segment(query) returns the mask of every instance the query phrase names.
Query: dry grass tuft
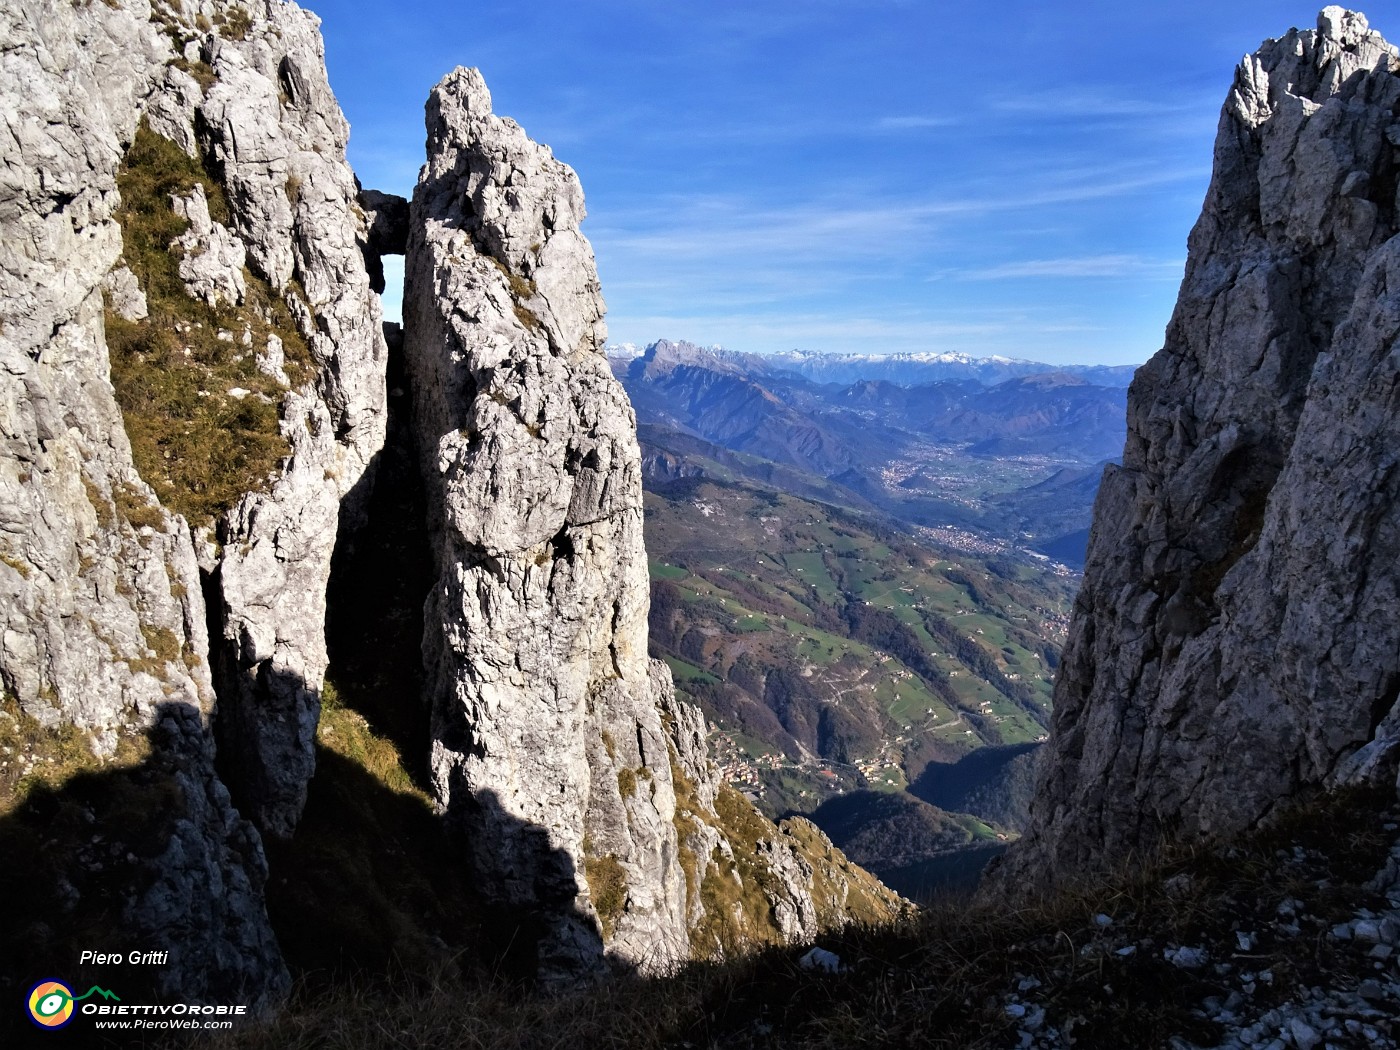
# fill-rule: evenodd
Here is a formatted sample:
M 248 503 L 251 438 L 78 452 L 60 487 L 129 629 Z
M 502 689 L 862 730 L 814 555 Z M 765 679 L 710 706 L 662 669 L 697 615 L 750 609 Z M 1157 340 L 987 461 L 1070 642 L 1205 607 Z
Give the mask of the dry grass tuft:
M 134 769 L 150 756 L 150 745 L 144 736 L 124 733 L 119 735 L 115 754 L 105 761 L 97 756 L 89 732 L 64 721 L 47 728 L 37 719 L 24 712 L 15 698 L 6 694 L 0 700 L 0 818 L 11 818 L 36 792 L 55 796 L 70 780 L 81 775 Z
M 593 905 L 598 915 L 605 937 L 611 937 L 625 909 L 628 885 L 625 870 L 614 855 L 606 855 L 601 857 L 585 856 L 585 875 Z
M 252 19 L 248 11 L 243 6 L 234 6 L 228 10 L 227 14 L 222 16 L 215 16 L 214 23 L 219 26 L 220 35 L 225 39 L 232 41 L 241 41 L 246 39 L 252 28 Z

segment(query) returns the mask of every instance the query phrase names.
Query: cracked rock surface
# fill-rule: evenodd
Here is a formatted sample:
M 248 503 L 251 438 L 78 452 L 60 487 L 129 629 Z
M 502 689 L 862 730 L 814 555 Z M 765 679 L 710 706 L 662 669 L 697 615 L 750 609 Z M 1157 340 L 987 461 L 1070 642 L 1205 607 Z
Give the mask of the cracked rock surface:
M 585 207 L 575 174 L 510 120 L 496 116 L 478 71 L 458 68 L 436 87 L 427 106 L 428 158 L 411 205 L 406 261 L 405 350 L 414 391 L 416 437 L 428 490 L 437 579 L 427 604 L 424 651 L 433 716 L 432 771 L 439 804 L 465 832 L 484 891 L 499 902 L 538 916 L 544 928 L 538 947 L 543 977 L 568 977 L 600 969 L 606 959 L 645 970 L 661 970 L 693 953 L 690 926 L 705 916 L 700 889 L 707 879 L 735 880 L 734 851 L 765 871 L 759 933 L 789 940 L 845 920 L 849 896 L 896 914 L 898 899 L 853 866 L 807 821 L 780 832 L 740 800 L 757 837 L 740 845 L 716 813 L 717 783 L 705 752 L 703 718 L 674 697 L 668 669 L 647 657 L 648 572 L 643 544 L 640 463 L 633 412 L 604 355 L 604 310 L 591 249 L 579 230 Z M 378 215 L 392 212 L 381 194 L 368 199 Z
M 0 796 L 7 828 L 46 823 L 48 804 L 82 834 L 54 888 L 60 912 L 21 918 L 17 958 L 39 958 L 86 908 L 179 960 L 155 979 L 159 994 L 270 1007 L 290 983 L 265 907 L 266 841 L 291 838 L 307 798 L 326 663 L 326 590 L 336 539 L 355 536 L 385 430 L 387 349 L 376 296 L 382 254 L 408 249 L 405 341 L 437 569 L 423 641 L 433 719 L 431 769 L 442 810 L 467 833 L 483 895 L 538 926 L 541 976 L 571 978 L 606 965 L 659 971 L 697 951 L 689 924 L 707 919 L 744 934 L 703 941 L 710 954 L 898 911 L 900 903 L 802 820 L 776 828 L 742 803 L 743 837 L 725 825 L 699 713 L 675 699 L 668 670 L 646 656 L 648 583 L 635 418 L 603 355 L 603 308 L 575 175 L 512 122 L 495 116 L 478 73 L 458 69 L 429 102 L 429 159 L 413 203 L 359 187 L 344 158 L 348 127 L 329 89 L 316 17 L 284 1 L 32 5 L 0 0 L 0 447 Z M 222 438 L 225 431 L 252 434 L 270 454 L 166 470 L 177 435 Z M 746 890 L 735 864 L 767 874 L 733 915 L 707 912 L 702 887 Z M 148 817 L 141 843 L 110 828 L 122 806 Z M 232 494 L 216 500 L 180 502 L 220 473 Z M 232 416 L 203 416 L 188 407 L 218 403 Z M 55 775 L 39 789 L 28 778 L 39 767 Z
M 463 824 L 483 884 L 503 903 L 538 909 L 547 923 L 539 951 L 545 974 L 601 967 L 604 947 L 595 929 L 601 878 L 625 895 L 628 907 L 600 915 L 613 953 L 635 964 L 663 966 L 687 955 L 684 877 L 676 861 L 675 802 L 668 753 L 646 654 L 647 570 L 643 546 L 640 468 L 633 413 L 603 354 L 603 307 L 591 250 L 578 228 L 585 209 L 575 174 L 512 122 L 492 114 L 489 93 L 476 70 L 457 69 L 435 88 L 428 105 L 429 157 L 413 199 L 406 265 L 405 350 L 414 388 L 417 439 L 429 492 L 438 579 L 429 600 L 424 648 L 433 718 L 432 770 L 437 794 L 449 817 Z
M 258 1008 L 274 1000 L 289 982 L 262 902 L 266 868 L 260 833 L 289 834 L 305 797 L 324 657 L 325 586 L 341 507 L 383 439 L 383 337 L 360 246 L 365 232 L 344 150 L 348 129 L 327 85 L 317 19 L 292 4 L 235 5 L 218 2 L 29 5 L 0 2 L 0 139 L 0 644 L 0 674 L 11 724 L 77 732 L 99 761 L 137 740 L 151 742 L 148 777 L 169 780 L 169 836 L 155 856 L 128 851 L 101 863 L 108 881 L 129 883 L 118 917 L 133 938 L 168 945 L 185 963 L 166 976 L 167 991 L 194 999 L 233 994 Z M 134 323 L 149 316 L 147 298 L 124 258 L 116 174 L 142 123 L 215 172 L 229 210 L 228 225 L 212 220 L 203 186 L 169 203 L 189 227 L 172 248 L 192 302 L 240 304 L 250 273 L 286 299 L 313 359 L 311 374 L 277 406 L 289 454 L 270 479 L 248 478 L 249 493 L 214 529 L 223 546 L 163 506 L 137 471 L 111 381 L 106 312 Z M 281 374 L 281 345 L 247 348 Z M 224 755 L 223 777 L 214 766 L 216 722 Z M 248 342 L 229 332 L 229 353 L 244 353 Z
M 384 442 L 386 348 L 378 299 L 372 292 L 363 249 L 368 233 L 355 199 L 359 188 L 344 156 L 350 130 L 329 88 L 317 18 L 293 4 L 269 3 L 241 40 L 216 32 L 199 37 L 199 54 L 218 79 L 184 110 L 166 101 L 160 126 L 170 138 L 196 137 L 220 174 L 236 233 L 252 268 L 283 294 L 315 361 L 315 380 L 287 393 L 282 408 L 282 430 L 292 453 L 265 491 L 252 492 L 234 507 L 219 530 L 224 550 L 212 576 L 217 580 L 215 673 L 220 676 L 221 744 L 230 753 L 234 795 L 263 832 L 285 839 L 297 824 L 314 764 L 314 735 L 327 659 L 324 636 L 326 586 L 341 516 L 353 522 L 358 512 L 355 489 Z M 279 368 L 280 346 L 264 350 L 265 371 Z
M 1400 734 L 1400 571 L 1400 470 L 1400 355 L 1400 238 L 1396 238 L 1400 86 L 1396 51 L 1356 13 L 1329 6 L 1313 28 L 1268 41 L 1240 65 L 1221 115 L 1210 188 L 1190 241 L 1185 276 L 1163 349 L 1140 369 L 1129 393 L 1129 431 L 1122 466 L 1107 469 L 1097 501 L 1087 566 L 1056 688 L 1053 732 L 1043 760 L 1030 831 L 1001 868 L 997 885 L 1008 892 L 1042 878 L 1058 884 L 1174 837 L 1237 833 L 1268 817 L 1284 801 L 1318 786 L 1395 778 Z

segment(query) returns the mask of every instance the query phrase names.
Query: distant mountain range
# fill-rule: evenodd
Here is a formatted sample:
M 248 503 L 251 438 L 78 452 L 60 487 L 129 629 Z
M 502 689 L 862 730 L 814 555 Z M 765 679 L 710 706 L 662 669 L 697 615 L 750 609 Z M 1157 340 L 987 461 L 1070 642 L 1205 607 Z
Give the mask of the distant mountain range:
M 679 689 L 702 706 L 710 720 L 710 742 L 727 780 L 751 795 L 768 815 L 807 814 L 849 855 L 905 894 L 923 901 L 946 885 L 965 884 L 1025 824 L 1031 752 L 1048 726 L 1050 682 L 1076 581 L 1066 568 L 1082 564 L 1091 509 L 1104 465 L 1123 448 L 1126 369 L 1050 370 L 1034 363 L 953 355 L 847 356 L 827 360 L 803 353 L 766 357 L 662 340 L 648 348 L 618 347 L 609 356 L 638 413 L 652 577 L 651 646 L 670 665 Z
M 648 463 L 663 479 L 704 472 L 685 461 L 698 455 L 715 461 L 735 452 L 752 458 L 727 464 L 746 476 L 797 494 L 863 510 L 877 510 L 916 527 L 972 530 L 997 543 L 1025 546 L 1072 566 L 1081 563 L 1091 508 L 1103 464 L 1121 454 L 1125 429 L 1126 381 L 1132 369 L 1091 366 L 1044 371 L 1051 366 L 1002 358 L 980 359 L 954 354 L 828 356 L 794 352 L 764 357 L 663 339 L 646 348 L 610 348 L 610 361 L 636 408 Z
M 988 386 L 1019 377 L 1057 373 L 1072 375 L 1098 386 L 1127 387 L 1136 371 L 1136 365 L 1057 365 L 999 356 L 977 357 L 963 353 L 939 352 L 889 354 L 834 354 L 797 350 L 761 355 L 662 340 L 643 348 L 631 343 L 610 345 L 606 349 L 610 360 L 629 361 L 661 349 L 664 356 L 682 355 L 732 363 L 755 375 L 788 373 L 819 383 L 853 384 L 863 381 L 882 381 L 906 387 L 951 380 L 969 380 Z
M 883 516 L 852 512 L 790 492 L 791 473 L 780 468 L 760 482 L 761 462 L 735 453 L 709 460 L 698 440 L 683 450 L 688 469 L 666 479 L 649 469 L 645 527 L 652 579 L 650 653 L 669 663 L 678 688 L 706 711 L 711 747 L 725 779 L 750 795 L 768 816 L 809 815 L 846 853 L 910 898 L 925 899 L 941 885 L 965 881 L 1025 823 L 1030 751 L 1048 730 L 1051 681 L 1076 581 L 1023 558 L 979 556 L 913 537 Z

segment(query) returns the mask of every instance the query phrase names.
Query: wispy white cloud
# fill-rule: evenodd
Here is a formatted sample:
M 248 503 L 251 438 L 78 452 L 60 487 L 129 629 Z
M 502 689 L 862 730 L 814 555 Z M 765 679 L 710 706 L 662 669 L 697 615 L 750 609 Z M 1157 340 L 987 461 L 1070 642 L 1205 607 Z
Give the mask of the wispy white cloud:
M 1041 118 L 1160 117 L 1195 112 L 1203 107 L 1219 106 L 1219 99 L 1208 101 L 1203 97 L 1175 97 L 1170 101 L 1137 98 L 1087 90 L 1075 92 L 1053 91 L 996 95 L 987 100 L 988 109 L 1009 114 L 1033 114 Z
M 996 280 L 1022 278 L 1089 278 L 1180 279 L 1184 264 L 1184 259 L 1162 260 L 1124 254 L 1104 254 L 1089 256 L 1023 260 L 990 267 L 948 271 L 947 275 L 956 276 L 968 280 Z
M 949 223 L 1002 213 L 1043 210 L 1053 206 L 1126 197 L 1167 184 L 1200 179 L 1203 168 L 1048 173 L 1040 176 L 1038 183 L 1003 186 L 979 195 L 927 199 L 889 199 L 875 206 L 861 203 L 860 197 L 828 197 L 780 206 L 739 196 L 656 199 L 646 206 L 614 210 L 586 229 L 601 257 L 645 257 L 671 266 L 682 260 L 723 259 L 729 269 L 784 267 L 801 269 L 842 259 L 901 258 L 938 240 Z
M 852 118 L 837 119 L 827 115 L 817 118 L 781 111 L 751 113 L 717 120 L 712 113 L 701 111 L 668 120 L 659 120 L 645 111 L 626 120 L 610 121 L 612 125 L 627 124 L 627 133 L 634 142 L 643 142 L 653 149 L 677 145 L 689 147 L 740 144 L 768 149 L 803 142 L 828 142 L 843 138 L 888 136 L 902 132 L 958 127 L 964 122 L 955 116 L 886 116 L 872 120 Z M 571 123 L 567 132 L 553 131 L 553 142 L 578 142 L 600 137 L 603 127 L 598 119 L 586 116 Z
M 875 121 L 874 128 L 879 131 L 894 131 L 927 129 L 953 126 L 961 123 L 957 118 L 949 116 L 907 115 L 905 116 L 884 116 Z

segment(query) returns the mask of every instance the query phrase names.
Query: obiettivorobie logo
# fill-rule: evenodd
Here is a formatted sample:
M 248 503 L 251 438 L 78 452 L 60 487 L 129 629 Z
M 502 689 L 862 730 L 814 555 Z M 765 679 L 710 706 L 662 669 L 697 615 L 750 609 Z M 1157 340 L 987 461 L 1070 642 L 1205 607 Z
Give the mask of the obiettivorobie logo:
M 30 1018 L 36 1025 L 48 1029 L 65 1028 L 78 1013 L 90 1019 L 96 1027 L 137 1030 L 214 1029 L 232 1028 L 236 1020 L 248 1017 L 248 1006 L 241 1004 L 227 1005 L 187 1002 L 161 1004 L 125 1002 L 111 990 L 94 985 L 81 995 L 74 995 L 71 987 L 63 982 L 51 979 L 42 981 L 32 987 L 27 998 L 27 1007 Z
M 30 1018 L 36 1024 L 47 1029 L 56 1029 L 66 1026 L 72 1019 L 75 1013 L 75 1004 L 94 995 L 99 995 L 106 1000 L 121 1001 L 115 993 L 95 985 L 82 995 L 74 996 L 69 988 L 60 981 L 46 980 L 38 983 L 30 991 L 27 1002 Z

